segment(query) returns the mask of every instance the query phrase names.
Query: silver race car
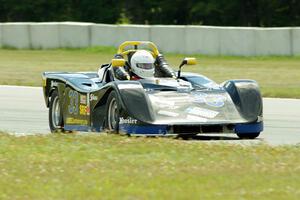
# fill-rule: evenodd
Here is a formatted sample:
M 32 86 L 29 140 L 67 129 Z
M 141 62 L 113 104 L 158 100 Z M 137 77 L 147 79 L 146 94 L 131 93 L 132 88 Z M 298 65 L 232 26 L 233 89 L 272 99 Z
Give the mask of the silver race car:
M 219 84 L 200 74 L 181 72 L 181 66 L 195 64 L 196 60 L 192 58 L 185 58 L 181 64 L 175 76 L 158 76 L 136 80 L 119 80 L 114 69 L 131 65 L 123 58 L 144 47 L 157 59 L 161 54 L 153 43 L 141 41 L 129 41 L 123 43 L 118 50 L 118 58 L 112 59 L 111 63 L 102 65 L 98 72 L 80 72 L 76 73 L 58 72 L 43 72 L 44 94 L 46 104 L 49 109 L 49 124 L 51 131 L 65 130 L 70 131 L 76 130 L 81 131 L 101 131 L 106 130 L 130 134 L 147 134 L 164 135 L 168 134 L 191 135 L 202 133 L 235 133 L 241 138 L 257 138 L 263 129 L 263 107 L 261 94 L 257 82 L 250 80 L 230 80 Z

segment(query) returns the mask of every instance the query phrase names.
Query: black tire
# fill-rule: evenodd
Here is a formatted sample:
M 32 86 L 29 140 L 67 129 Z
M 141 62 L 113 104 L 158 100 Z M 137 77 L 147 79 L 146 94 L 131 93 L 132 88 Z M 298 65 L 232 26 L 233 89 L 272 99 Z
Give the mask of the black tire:
M 112 91 L 109 95 L 107 100 L 106 109 L 106 128 L 109 132 L 114 133 L 119 133 L 119 129 L 120 113 L 120 104 L 115 91 Z
M 53 91 L 51 96 L 49 108 L 49 126 L 52 133 L 57 132 L 62 132 L 63 130 L 63 120 L 62 111 L 59 102 L 59 98 L 58 91 L 56 90 L 54 91 Z
M 253 139 L 257 138 L 260 134 L 260 132 L 256 133 L 237 133 L 237 136 L 241 139 Z

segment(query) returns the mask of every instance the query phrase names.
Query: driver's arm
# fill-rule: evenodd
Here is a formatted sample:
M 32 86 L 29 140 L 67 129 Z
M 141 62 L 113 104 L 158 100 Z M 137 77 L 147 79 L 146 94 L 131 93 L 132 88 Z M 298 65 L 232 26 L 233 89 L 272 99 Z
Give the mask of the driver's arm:
M 156 68 L 155 66 L 155 76 L 158 77 L 174 77 L 175 79 L 176 75 L 174 71 L 169 65 L 166 61 L 163 55 L 161 54 L 159 54 L 156 59 L 155 64 Z
M 115 77 L 119 80 L 130 80 L 130 76 L 128 72 L 125 70 L 123 66 L 119 66 L 121 67 L 115 67 L 113 68 Z
M 116 79 L 121 80 L 130 80 L 130 76 L 128 72 L 127 72 L 123 66 L 119 66 L 121 67 L 113 67 L 114 75 Z M 121 59 L 119 58 L 123 59 L 123 56 L 119 54 L 117 54 L 113 57 L 118 59 Z

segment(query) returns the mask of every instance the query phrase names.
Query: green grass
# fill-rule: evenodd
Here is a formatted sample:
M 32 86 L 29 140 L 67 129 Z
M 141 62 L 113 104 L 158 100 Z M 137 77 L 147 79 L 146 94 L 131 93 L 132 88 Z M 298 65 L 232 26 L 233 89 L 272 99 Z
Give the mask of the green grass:
M 198 72 L 207 76 L 219 83 L 229 79 L 253 79 L 257 80 L 261 87 L 263 95 L 269 97 L 281 97 L 300 98 L 300 57 L 223 57 L 206 56 L 194 55 L 197 57 L 199 64 L 195 66 L 185 66 L 184 71 Z M 41 73 L 45 71 L 96 71 L 101 63 L 109 63 L 117 49 L 106 47 L 95 47 L 97 48 L 77 49 L 39 50 L 20 50 L 4 49 L 0 50 L 0 84 L 9 85 L 41 86 Z M 184 55 L 166 54 L 166 58 L 175 70 L 184 56 Z
M 272 147 L 265 144 L 246 146 L 221 143 L 215 144 L 193 141 L 186 141 L 169 138 L 161 138 L 125 137 L 113 135 L 94 135 L 58 134 L 43 136 L 33 136 L 19 137 L 11 136 L 1 133 L 0 138 L 0 199 L 131 199 L 273 199 L 300 199 L 300 146 L 286 146 Z

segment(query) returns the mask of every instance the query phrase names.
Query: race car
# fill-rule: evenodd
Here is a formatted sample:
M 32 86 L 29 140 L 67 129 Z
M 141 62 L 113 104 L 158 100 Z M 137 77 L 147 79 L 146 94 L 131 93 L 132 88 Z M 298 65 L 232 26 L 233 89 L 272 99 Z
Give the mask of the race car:
M 185 58 L 180 65 L 176 76 L 170 77 L 153 77 L 134 80 L 120 80 L 116 77 L 113 69 L 130 65 L 130 61 L 126 61 L 125 57 L 141 49 L 150 52 L 155 59 L 160 54 L 158 48 L 154 43 L 146 41 L 127 41 L 120 45 L 117 53 L 123 57 L 112 59 L 111 63 L 102 65 L 98 72 L 80 72 L 76 73 L 60 72 L 44 72 L 42 76 L 43 80 L 43 91 L 46 105 L 49 109 L 49 127 L 52 132 L 61 131 L 95 131 L 99 132 L 106 131 L 125 134 L 162 135 L 174 134 L 179 135 L 194 135 L 204 133 L 233 133 L 242 138 L 255 139 L 263 130 L 263 107 L 261 94 L 257 82 L 253 80 L 231 80 L 218 84 L 201 74 L 182 72 L 182 66 L 196 64 L 196 58 Z

